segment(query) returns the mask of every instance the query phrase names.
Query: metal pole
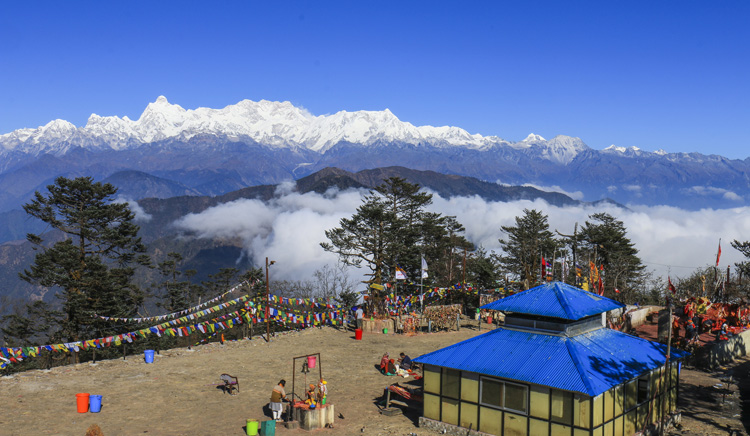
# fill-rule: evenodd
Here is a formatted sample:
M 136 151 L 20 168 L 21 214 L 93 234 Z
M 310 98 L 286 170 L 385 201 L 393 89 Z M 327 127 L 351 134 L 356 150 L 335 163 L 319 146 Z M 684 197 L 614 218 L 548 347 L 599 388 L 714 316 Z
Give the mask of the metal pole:
M 666 419 L 665 412 L 668 392 L 666 384 L 667 385 L 671 347 L 673 307 L 671 297 L 668 304 L 669 314 L 669 325 L 668 332 L 667 351 L 663 374 L 661 379 L 662 383 L 662 391 L 661 406 L 662 410 L 660 424 L 660 435 L 663 436 L 666 428 Z
M 423 283 L 424 269 L 423 271 L 421 264 L 420 267 L 420 313 L 423 313 Z
M 269 309 L 270 297 L 269 274 L 269 262 L 268 257 L 265 258 L 266 266 L 266 290 L 265 319 L 266 317 L 267 342 L 270 342 L 270 330 Z

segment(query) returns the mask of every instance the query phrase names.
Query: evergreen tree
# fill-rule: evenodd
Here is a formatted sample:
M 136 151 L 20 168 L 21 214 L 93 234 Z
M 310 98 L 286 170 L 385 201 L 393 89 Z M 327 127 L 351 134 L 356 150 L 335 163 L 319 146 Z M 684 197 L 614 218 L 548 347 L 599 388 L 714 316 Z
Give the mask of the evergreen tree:
M 399 177 L 389 178 L 365 196 L 363 203 L 352 217 L 342 219 L 339 227 L 326 231 L 327 242 L 320 243 L 326 251 L 337 253 L 343 264 L 370 269 L 366 283 L 381 285 L 394 279 L 395 269 L 397 265 L 405 270 L 410 280 L 418 280 L 421 275 L 421 261 L 422 255 L 430 261 L 431 280 L 437 280 L 437 266 L 446 262 L 449 266 L 443 270 L 450 275 L 457 263 L 448 261 L 449 257 L 455 254 L 456 246 L 472 247 L 461 235 L 463 228 L 453 217 L 446 217 L 425 210 L 432 203 L 432 195 L 422 192 L 418 184 L 412 184 Z M 375 300 L 379 300 L 378 292 L 373 292 Z
M 612 298 L 622 299 L 641 283 L 640 276 L 645 268 L 632 241 L 627 236 L 627 232 L 623 222 L 606 213 L 597 213 L 589 216 L 591 221 L 586 221 L 582 229 L 580 237 L 582 242 L 583 259 L 591 259 L 597 267 L 603 267 L 602 276 L 605 295 Z M 613 290 L 617 288 L 620 292 L 620 296 Z
M 169 252 L 166 260 L 157 264 L 157 270 L 165 279 L 158 287 L 163 290 L 162 301 L 159 306 L 164 308 L 169 313 L 178 311 L 189 307 L 193 300 L 192 296 L 198 293 L 196 287 L 188 280 L 197 272 L 194 270 L 180 271 L 179 267 L 183 260 L 183 256 L 175 252 Z M 179 280 L 184 276 L 187 280 Z
M 549 230 L 548 217 L 537 210 L 524 209 L 524 215 L 515 218 L 516 226 L 502 226 L 501 228 L 508 236 L 508 240 L 500 239 L 499 242 L 503 253 L 500 257 L 500 263 L 506 271 L 517 276 L 522 283 L 524 290 L 532 287 L 540 282 L 541 266 L 541 257 L 553 255 L 555 249 L 561 245 L 555 239 Z
M 48 192 L 46 196 L 37 191 L 32 201 L 23 206 L 26 212 L 62 234 L 62 238 L 47 233 L 44 237 L 61 239 L 53 244 L 45 243 L 41 235 L 28 234 L 27 238 L 39 252 L 30 268 L 19 274 L 24 281 L 46 287 L 60 288 L 57 295 L 62 301 L 62 317 L 59 322 L 61 337 L 66 340 L 74 341 L 113 334 L 112 324 L 95 318 L 94 314 L 112 317 L 133 317 L 143 300 L 143 293 L 131 282 L 136 266 L 150 264 L 138 234 L 139 227 L 134 223 L 134 215 L 127 204 L 112 202 L 117 190 L 112 184 L 94 183 L 90 176 L 71 179 L 60 177 L 47 187 Z

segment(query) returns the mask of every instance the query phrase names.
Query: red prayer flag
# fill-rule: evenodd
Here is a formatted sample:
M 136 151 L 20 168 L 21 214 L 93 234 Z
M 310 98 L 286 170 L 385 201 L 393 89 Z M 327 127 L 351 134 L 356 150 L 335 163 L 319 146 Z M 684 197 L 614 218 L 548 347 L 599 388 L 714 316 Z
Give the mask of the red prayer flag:
M 668 289 L 674 294 L 672 295 L 676 294 L 676 289 L 672 283 L 671 280 L 671 279 L 668 275 Z
M 716 260 L 716 267 L 720 266 L 719 265 L 720 258 L 721 254 L 721 249 L 720 242 L 719 240 L 718 250 Z

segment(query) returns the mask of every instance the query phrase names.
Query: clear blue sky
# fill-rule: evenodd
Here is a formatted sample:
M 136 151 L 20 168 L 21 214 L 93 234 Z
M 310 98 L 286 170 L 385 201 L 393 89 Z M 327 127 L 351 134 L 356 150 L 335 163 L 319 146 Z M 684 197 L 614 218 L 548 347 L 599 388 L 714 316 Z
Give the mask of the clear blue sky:
M 517 141 L 532 132 L 549 138 L 559 134 L 578 136 L 591 147 L 636 146 L 646 150 L 695 151 L 743 159 L 750 156 L 750 1 L 490 1 L 486 2 L 346 1 L 277 2 L 273 1 L 148 1 L 121 2 L 72 1 L 4 2 L 0 7 L 0 133 L 44 124 L 57 117 L 83 126 L 91 113 L 138 118 L 147 104 L 162 95 L 187 109 L 226 106 L 244 99 L 289 101 L 318 115 L 344 111 L 389 109 L 402 120 L 418 125 L 454 125 L 476 133 Z

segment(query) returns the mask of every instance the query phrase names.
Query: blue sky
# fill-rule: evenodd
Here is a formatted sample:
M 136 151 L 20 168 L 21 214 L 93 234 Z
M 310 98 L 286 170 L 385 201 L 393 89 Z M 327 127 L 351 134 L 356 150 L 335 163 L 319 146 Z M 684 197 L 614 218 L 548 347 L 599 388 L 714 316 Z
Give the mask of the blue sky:
M 263 2 L 247 1 L 193 2 L 148 1 L 116 2 L 4 2 L 0 9 L 0 133 L 42 125 L 57 117 L 83 126 L 90 114 L 137 117 L 160 94 L 185 108 L 222 107 L 244 99 L 289 101 L 317 115 L 346 111 L 390 109 L 400 119 L 418 125 L 454 125 L 476 133 L 517 141 L 532 132 L 548 138 L 561 134 L 579 137 L 591 147 L 636 146 L 646 150 L 693 151 L 743 159 L 750 156 L 747 131 L 750 121 L 750 2 L 744 1 L 569 1 L 418 2 L 358 1 Z

